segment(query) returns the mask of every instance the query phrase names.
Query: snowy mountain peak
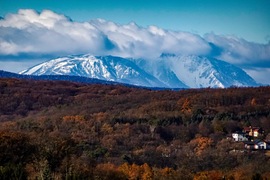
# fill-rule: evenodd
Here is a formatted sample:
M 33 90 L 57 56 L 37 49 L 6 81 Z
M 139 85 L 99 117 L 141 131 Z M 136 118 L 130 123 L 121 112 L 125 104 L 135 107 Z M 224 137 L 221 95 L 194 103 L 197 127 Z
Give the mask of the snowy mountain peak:
M 166 61 L 170 62 L 172 71 L 176 74 L 177 77 L 183 81 L 187 86 L 192 87 L 198 88 L 205 87 L 219 87 L 221 88 L 233 86 L 257 86 L 258 84 L 248 75 L 241 69 L 233 65 L 217 59 L 198 56 L 192 55 L 186 56 L 166 56 Z
M 20 74 L 35 75 L 61 75 L 82 76 L 91 78 L 95 78 L 103 80 L 112 81 L 143 86 L 156 87 L 165 87 L 165 85 L 149 74 L 140 68 L 133 62 L 127 59 L 122 58 L 118 57 L 108 56 L 94 56 L 87 54 L 86 55 L 68 56 L 55 59 L 42 63 L 27 70 L 20 72 Z
M 157 60 L 135 59 L 129 59 L 112 56 L 94 56 L 90 54 L 78 55 L 74 55 L 58 58 L 42 63 L 27 70 L 21 72 L 21 74 L 36 75 L 62 75 L 81 76 L 98 79 L 142 86 L 153 87 L 185 88 L 218 87 L 222 88 L 232 86 L 257 86 L 256 82 L 242 70 L 228 63 L 216 59 L 191 55 L 187 56 L 178 56 L 164 53 Z

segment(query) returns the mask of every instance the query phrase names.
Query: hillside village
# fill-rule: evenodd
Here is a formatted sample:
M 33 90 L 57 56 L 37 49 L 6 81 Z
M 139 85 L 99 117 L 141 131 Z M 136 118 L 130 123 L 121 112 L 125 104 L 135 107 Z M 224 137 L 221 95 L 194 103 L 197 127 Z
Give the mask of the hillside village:
M 6 78 L 0 78 L 0 179 L 15 179 L 19 175 L 25 179 L 140 179 L 220 179 L 224 178 L 229 179 L 253 179 L 260 177 L 265 179 L 270 177 L 270 152 L 264 142 L 258 143 L 256 139 L 270 141 L 270 87 L 214 89 L 192 89 L 175 91 L 167 90 L 161 91 L 115 85 L 74 83 L 63 81 L 29 80 Z M 235 141 L 231 135 L 239 130 L 237 136 Z M 242 128 L 249 124 L 252 128 Z M 255 150 L 245 149 L 245 145 Z
M 235 142 L 243 142 L 244 144 L 244 148 L 248 150 L 270 150 L 270 142 L 266 141 L 265 138 L 264 130 L 263 129 L 259 127 L 255 127 L 249 126 L 250 127 L 245 127 L 242 131 L 238 131 L 234 133 L 232 133 L 232 138 L 233 138 Z

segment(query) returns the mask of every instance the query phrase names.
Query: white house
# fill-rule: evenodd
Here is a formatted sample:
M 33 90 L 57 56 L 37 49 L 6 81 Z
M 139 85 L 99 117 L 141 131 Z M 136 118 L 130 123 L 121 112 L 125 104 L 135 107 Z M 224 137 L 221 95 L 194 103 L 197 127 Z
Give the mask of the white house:
M 245 142 L 245 147 L 246 149 L 257 150 L 268 150 L 270 149 L 270 145 L 269 142 L 268 142 L 261 140 L 258 139 L 252 142 Z
M 234 132 L 236 133 L 232 133 L 232 138 L 233 136 L 234 141 L 248 141 L 248 138 L 246 137 L 246 133 L 240 132 Z
M 266 142 L 264 141 L 260 141 L 255 144 L 255 149 L 262 149 L 267 150 L 265 149 L 270 149 L 270 145 Z

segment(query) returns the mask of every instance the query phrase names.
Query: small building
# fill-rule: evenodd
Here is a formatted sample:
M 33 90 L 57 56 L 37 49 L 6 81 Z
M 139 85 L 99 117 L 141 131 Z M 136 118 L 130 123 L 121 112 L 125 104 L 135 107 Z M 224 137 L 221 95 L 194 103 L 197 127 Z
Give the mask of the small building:
M 248 141 L 249 140 L 246 134 L 246 133 L 238 131 L 239 132 L 232 133 L 232 138 L 233 136 L 234 141 Z
M 254 150 L 270 150 L 270 143 L 263 140 L 257 139 L 255 141 L 251 141 L 243 143 L 245 144 L 245 148 L 247 149 Z
M 262 136 L 264 134 L 264 130 L 263 132 L 262 128 L 258 127 L 254 127 L 250 126 L 249 127 L 245 127 L 243 130 L 243 132 L 247 134 L 252 137 L 256 137 L 254 138 Z
M 260 140 L 262 141 L 258 141 L 255 145 L 255 149 L 259 149 L 268 150 L 270 149 L 270 144 L 267 142 Z

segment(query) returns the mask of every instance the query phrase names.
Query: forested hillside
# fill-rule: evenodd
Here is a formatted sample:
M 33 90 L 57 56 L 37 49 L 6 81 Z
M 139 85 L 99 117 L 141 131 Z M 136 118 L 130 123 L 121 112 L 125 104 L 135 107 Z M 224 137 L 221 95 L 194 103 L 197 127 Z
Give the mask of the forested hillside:
M 0 86 L 0 179 L 36 179 L 177 179 L 257 179 L 270 177 L 270 159 L 267 151 L 246 151 L 242 143 L 233 142 L 230 134 L 247 126 L 256 126 L 264 128 L 265 139 L 270 140 L 270 87 L 214 89 L 194 89 L 175 91 L 163 90 L 163 91 L 126 87 L 118 85 L 83 84 L 60 81 L 44 81 L 1 78 Z

